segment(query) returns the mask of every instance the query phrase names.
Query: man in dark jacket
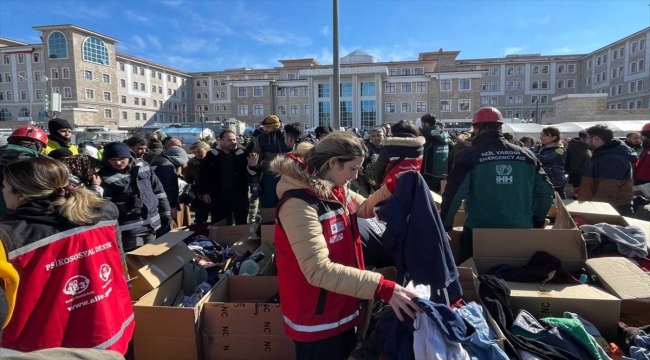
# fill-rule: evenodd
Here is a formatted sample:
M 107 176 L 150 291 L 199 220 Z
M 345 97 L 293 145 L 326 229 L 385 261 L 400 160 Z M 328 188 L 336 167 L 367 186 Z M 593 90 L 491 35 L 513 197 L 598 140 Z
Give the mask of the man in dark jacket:
M 270 162 L 277 156 L 288 151 L 281 128 L 282 123 L 277 115 L 270 115 L 265 118 L 261 124 L 264 128 L 264 132 L 255 138 L 253 151 L 259 155 L 259 168 L 263 173 L 261 181 L 260 208 L 275 208 L 278 202 L 276 192 L 276 188 L 279 178 L 270 169 Z
M 448 177 L 441 207 L 441 215 L 447 232 L 452 229 L 455 216 L 463 201 L 466 200 L 465 208 L 467 215 L 461 240 L 460 263 L 473 255 L 473 228 L 539 228 L 544 226 L 545 217 L 553 201 L 554 193 L 550 180 L 543 170 L 541 164 L 531 151 L 510 143 L 502 135 L 503 116 L 500 111 L 492 107 L 485 107 L 477 110 L 472 122 L 474 130 L 477 134 L 472 143 L 471 147 L 461 153 Z
M 591 153 L 586 142 L 587 134 L 583 129 L 578 133 L 578 137 L 573 139 L 568 143 L 567 148 L 565 162 L 565 169 L 568 176 L 568 181 L 574 188 L 574 197 L 577 196 L 584 171 L 591 157 Z
M 579 201 L 605 202 L 610 204 L 622 215 L 627 216 L 633 213 L 632 206 L 633 192 L 632 165 L 637 159 L 636 152 L 621 141 L 614 138 L 613 131 L 605 125 L 596 125 L 586 129 L 588 147 L 594 151 L 583 175 L 578 196 Z
M 440 181 L 445 178 L 448 172 L 449 144 L 450 143 L 449 134 L 442 129 L 442 122 L 436 121 L 436 117 L 430 114 L 425 114 L 421 119 L 422 124 L 421 135 L 425 138 L 426 142 L 424 146 L 423 157 L 423 164 L 421 170 L 422 173 L 434 176 L 437 190 L 440 188 Z
M 211 222 L 216 223 L 226 218 L 231 225 L 234 216 L 234 223 L 238 225 L 246 224 L 248 220 L 249 200 L 248 196 L 249 182 L 249 161 L 254 164 L 258 160 L 256 154 L 247 155 L 239 145 L 236 134 L 232 131 L 227 130 L 220 133 L 220 144 L 216 149 L 208 153 L 202 162 L 199 174 L 199 191 L 204 202 L 211 205 Z
M 298 122 L 293 122 L 295 123 L 288 124 L 284 126 L 284 139 L 287 149 L 294 150 L 297 145 L 303 142 L 308 142 L 314 145 L 316 144 L 317 140 L 309 134 L 305 133 L 303 129 L 304 127 L 302 123 Z
M 179 196 L 180 191 L 178 181 L 178 168 L 182 168 L 187 164 L 188 160 L 187 154 L 183 148 L 179 146 L 172 146 L 161 154 L 153 159 L 150 164 L 151 168 L 160 181 L 167 196 L 171 212 L 171 218 L 175 220 L 180 209 Z M 157 233 L 158 238 L 166 233 L 171 229 L 163 226 Z
M 136 161 L 132 156 L 130 148 L 122 142 L 113 142 L 106 144 L 102 161 L 103 165 L 98 174 L 102 180 L 101 186 L 104 190 L 104 197 L 114 203 L 119 211 L 118 225 L 121 232 L 124 251 L 128 252 L 155 240 L 155 233 L 162 225 L 171 223 L 171 214 L 168 200 L 163 187 L 160 181 L 145 161 Z

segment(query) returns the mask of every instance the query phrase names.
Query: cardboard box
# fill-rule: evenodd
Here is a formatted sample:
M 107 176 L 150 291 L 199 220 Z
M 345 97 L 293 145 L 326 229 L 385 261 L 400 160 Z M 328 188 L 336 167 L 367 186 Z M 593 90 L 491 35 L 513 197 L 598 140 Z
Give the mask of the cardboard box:
M 450 246 L 454 259 L 455 264 L 458 265 L 460 264 L 460 257 L 461 247 L 460 240 L 462 235 L 463 229 L 462 227 L 455 227 L 450 231 L 448 232 L 449 238 Z
M 179 270 L 186 264 L 194 258 L 194 252 L 188 248 L 184 241 L 191 236 L 193 232 L 186 231 L 178 232 L 170 232 L 152 242 L 141 247 L 126 254 L 126 263 L 130 278 L 129 282 L 131 286 L 130 293 L 132 300 L 137 300 L 141 297 L 157 287 Z
M 641 323 L 650 324 L 650 276 L 642 271 L 634 262 L 627 258 L 623 257 L 605 257 L 601 258 L 590 259 L 586 261 L 587 269 L 591 275 L 595 275 L 601 286 L 611 294 L 622 300 L 621 306 L 620 317 L 627 319 L 633 319 Z
M 203 345 L 206 360 L 247 360 L 251 359 L 268 360 L 290 360 L 295 358 L 295 348 L 292 340 L 285 335 L 283 326 L 283 318 L 280 308 L 280 304 L 266 304 L 267 300 L 278 293 L 277 278 L 273 276 L 260 276 L 256 277 L 238 276 L 232 276 L 226 278 L 217 285 L 208 301 L 203 305 Z
M 212 292 L 207 293 L 194 308 L 172 307 L 175 302 L 182 301 L 183 295 L 182 290 L 183 272 L 179 271 L 157 288 L 147 294 L 134 304 L 134 310 L 136 326 L 133 339 L 134 343 L 135 359 L 140 360 L 176 360 L 180 359 L 195 360 L 203 359 L 203 353 L 200 329 L 200 315 L 203 304 Z
M 221 226 L 210 226 L 210 238 L 211 240 L 223 245 L 231 244 L 240 240 L 243 238 L 247 238 L 254 233 L 254 224 L 245 224 L 247 225 Z
M 264 224 L 275 223 L 275 213 L 276 209 L 274 208 L 263 208 L 259 210 L 261 215 L 261 223 Z
M 564 203 L 567 210 L 572 216 L 577 216 L 582 218 L 588 222 L 593 224 L 602 223 L 606 223 L 614 225 L 629 226 L 638 226 L 645 235 L 648 248 L 650 252 L 650 221 L 646 221 L 622 216 L 608 203 L 596 202 L 589 202 L 585 201 L 581 202 L 574 200 L 565 200 Z
M 464 205 L 461 205 L 461 206 L 458 210 L 454 218 L 453 228 L 454 227 L 463 227 L 466 216 L 465 210 L 464 209 Z M 436 208 L 440 213 L 441 210 L 442 197 L 441 195 L 434 192 L 431 192 Z

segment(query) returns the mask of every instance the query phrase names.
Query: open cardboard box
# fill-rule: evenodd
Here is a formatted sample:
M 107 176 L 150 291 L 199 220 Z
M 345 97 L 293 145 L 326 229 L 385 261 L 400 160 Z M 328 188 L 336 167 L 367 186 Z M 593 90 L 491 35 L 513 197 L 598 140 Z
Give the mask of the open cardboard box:
M 127 253 L 125 259 L 130 278 L 129 283 L 131 287 L 130 294 L 132 300 L 137 300 L 144 295 L 156 288 L 194 258 L 194 252 L 188 248 L 183 241 L 193 235 L 193 232 L 185 231 L 172 231 L 157 239 L 153 242 Z
M 135 332 L 133 337 L 136 360 L 176 360 L 180 359 L 195 360 L 203 359 L 203 352 L 200 333 L 201 319 L 201 311 L 203 304 L 214 290 L 216 286 L 209 292 L 192 308 L 173 306 L 183 299 L 182 287 L 183 283 L 183 270 L 175 274 L 161 285 L 144 296 L 133 305 L 136 322 Z
M 293 341 L 285 334 L 280 304 L 265 302 L 278 293 L 277 280 L 276 276 L 260 276 L 256 277 L 242 276 L 231 276 L 226 278 L 216 286 L 202 310 L 203 324 L 202 332 L 205 360 L 291 360 L 295 358 L 295 349 Z
M 650 276 L 644 272 L 630 259 L 623 257 L 605 257 L 586 260 L 587 269 L 590 274 L 595 275 L 599 284 L 611 294 L 622 300 L 621 307 L 620 316 L 629 326 L 641 326 L 650 324 Z
M 466 215 L 464 208 L 464 201 L 463 204 L 458 210 L 454 218 L 453 228 L 454 227 L 463 227 Z M 431 194 L 437 209 L 440 213 L 441 210 L 442 196 L 439 194 L 432 191 L 431 190 Z
M 650 251 L 650 221 L 645 221 L 637 219 L 621 216 L 610 204 L 601 202 L 592 202 L 584 201 L 580 202 L 575 200 L 565 200 L 564 204 L 570 215 L 580 217 L 592 224 L 602 223 L 606 223 L 614 225 L 629 226 L 638 226 L 645 235 L 648 248 Z
M 517 266 L 525 265 L 537 251 L 544 251 L 561 260 L 563 268 L 571 273 L 577 271 L 585 266 L 586 256 L 586 248 L 580 231 L 573 222 L 560 201 L 558 205 L 558 217 L 552 229 L 474 229 L 474 256 L 461 265 L 462 268 L 470 268 L 476 274 L 483 274 L 492 266 L 502 264 Z M 565 311 L 575 312 L 594 324 L 606 338 L 612 339 L 616 337 L 621 301 L 604 291 L 590 285 L 575 285 L 549 284 L 508 282 L 511 292 L 510 303 L 515 314 L 520 310 L 526 310 L 537 318 L 552 317 L 562 317 Z

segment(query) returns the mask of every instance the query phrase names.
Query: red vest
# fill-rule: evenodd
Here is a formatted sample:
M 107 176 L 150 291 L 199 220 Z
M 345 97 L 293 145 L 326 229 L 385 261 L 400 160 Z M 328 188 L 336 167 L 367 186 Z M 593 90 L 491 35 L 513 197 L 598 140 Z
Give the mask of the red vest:
M 636 165 L 635 175 L 634 176 L 635 180 L 640 181 L 650 181 L 650 148 L 644 148 Z
M 275 243 L 277 250 L 276 256 L 279 292 L 286 334 L 295 341 L 304 342 L 312 342 L 335 336 L 359 325 L 359 299 L 336 293 L 310 285 L 303 274 L 286 234 L 278 220 L 275 227 Z M 289 190 L 281 199 L 276 211 L 276 219 L 280 208 L 287 199 L 295 197 L 301 199 L 317 209 L 324 237 L 327 242 L 330 260 L 339 264 L 364 269 L 362 247 L 356 217 L 356 205 L 351 201 L 347 201 L 348 216 L 341 204 L 318 198 L 314 193 L 304 190 Z
M 388 171 L 384 177 L 383 185 L 390 179 L 396 180 L 395 177 L 398 173 L 413 170 L 419 173 L 421 168 L 423 158 L 424 157 L 420 156 L 416 158 L 391 158 L 387 166 Z
M 58 233 L 10 252 L 8 258 L 20 275 L 20 283 L 15 310 L 9 324 L 2 334 L 2 347 L 21 352 L 26 352 L 55 347 L 90 348 L 112 350 L 125 354 L 135 326 L 134 315 L 126 282 L 123 275 L 119 251 L 115 236 L 116 221 L 103 221 L 96 225 L 76 228 Z

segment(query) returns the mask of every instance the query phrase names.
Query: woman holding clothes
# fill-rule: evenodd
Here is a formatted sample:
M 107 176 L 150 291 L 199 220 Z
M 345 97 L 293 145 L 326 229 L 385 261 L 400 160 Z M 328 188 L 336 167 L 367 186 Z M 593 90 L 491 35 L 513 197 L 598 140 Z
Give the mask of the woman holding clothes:
M 356 178 L 368 152 L 363 140 L 351 133 L 334 131 L 314 146 L 307 143 L 300 144 L 294 152 L 283 155 L 273 160 L 270 168 L 282 177 L 276 189 L 279 200 L 276 217 L 275 239 L 279 289 L 286 333 L 295 341 L 297 360 L 329 359 L 334 360 L 346 360 L 356 345 L 355 327 L 360 323 L 359 299 L 381 299 L 387 302 L 402 320 L 402 311 L 412 318 L 419 308 L 411 299 L 418 295 L 373 272 L 364 270 L 364 260 L 356 217 L 369 218 L 374 216 L 373 206 L 392 195 L 395 185 L 394 179 L 388 180 L 385 185 L 367 199 L 347 189 L 346 184 Z
M 557 127 L 550 126 L 544 128 L 540 135 L 540 141 L 541 145 L 536 146 L 532 150 L 541 163 L 544 170 L 550 179 L 552 183 L 554 190 L 559 194 L 562 199 L 566 198 L 565 188 L 567 183 L 565 167 L 565 162 L 566 150 L 561 144 L 562 139 L 560 131 Z

